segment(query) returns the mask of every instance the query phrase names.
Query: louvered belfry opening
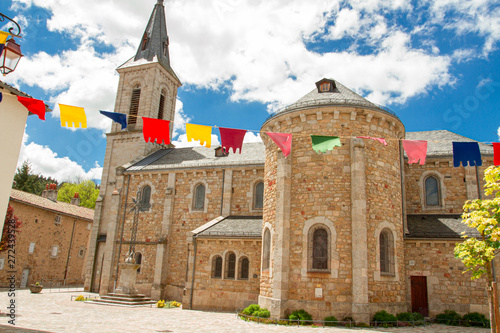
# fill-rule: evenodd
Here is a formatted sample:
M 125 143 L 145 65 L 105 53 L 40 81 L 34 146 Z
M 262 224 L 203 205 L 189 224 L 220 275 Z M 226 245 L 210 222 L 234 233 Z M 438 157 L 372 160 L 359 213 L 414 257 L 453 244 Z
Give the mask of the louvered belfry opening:
M 159 103 L 158 115 L 158 119 L 163 119 L 164 113 L 165 95 L 161 93 Z
M 136 124 L 137 122 L 137 117 L 138 113 L 139 105 L 141 90 L 140 88 L 135 88 L 137 89 L 133 89 L 132 93 L 131 102 L 128 120 L 128 124 Z

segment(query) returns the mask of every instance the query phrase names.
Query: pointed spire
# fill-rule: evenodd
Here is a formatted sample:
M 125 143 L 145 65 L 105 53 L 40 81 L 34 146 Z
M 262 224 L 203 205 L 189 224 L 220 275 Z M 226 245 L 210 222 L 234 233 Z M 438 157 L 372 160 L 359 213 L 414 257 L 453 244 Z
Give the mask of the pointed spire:
M 169 53 L 168 47 L 169 43 L 169 39 L 167 33 L 166 21 L 163 0 L 157 0 L 157 4 L 155 6 L 143 35 L 142 39 L 134 59 L 135 62 L 140 59 L 144 59 L 152 62 L 156 55 L 158 63 L 163 65 L 166 69 L 171 71 Z

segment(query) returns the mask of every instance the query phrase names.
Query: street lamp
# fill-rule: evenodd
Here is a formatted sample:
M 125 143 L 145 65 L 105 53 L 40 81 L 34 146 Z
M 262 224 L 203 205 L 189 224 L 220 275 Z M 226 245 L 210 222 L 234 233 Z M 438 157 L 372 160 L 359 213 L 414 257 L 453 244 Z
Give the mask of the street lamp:
M 6 21 L 4 20 L 7 19 L 14 23 L 17 27 L 19 33 L 14 33 L 14 28 L 12 27 L 8 29 L 11 39 L 7 40 L 3 49 L 0 55 L 0 71 L 4 76 L 10 73 L 15 70 L 19 61 L 23 55 L 21 51 L 20 45 L 15 42 L 14 37 L 20 37 L 21 29 L 18 23 L 12 19 L 1 13 L 0 14 L 0 22 Z

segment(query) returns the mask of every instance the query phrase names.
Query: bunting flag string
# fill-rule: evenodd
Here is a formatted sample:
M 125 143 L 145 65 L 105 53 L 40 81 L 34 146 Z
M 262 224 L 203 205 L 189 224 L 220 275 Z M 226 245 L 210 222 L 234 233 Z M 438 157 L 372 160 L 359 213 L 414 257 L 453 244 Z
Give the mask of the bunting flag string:
M 453 159 L 454 167 L 459 167 L 461 162 L 464 167 L 468 165 L 472 166 L 476 165 L 477 166 L 481 166 L 482 164 L 481 156 L 478 143 L 476 142 L 452 142 L 453 146 Z
M 492 143 L 494 151 L 494 164 L 495 166 L 499 166 L 500 164 L 500 142 L 496 142 Z
M 25 106 L 28 110 L 30 112 L 37 115 L 39 119 L 45 121 L 45 117 L 46 107 L 43 101 L 32 98 L 23 97 L 21 96 L 17 96 L 18 101 Z
M 333 150 L 335 146 L 336 147 L 341 147 L 341 145 L 340 138 L 335 136 L 323 136 L 311 135 L 312 145 L 312 149 L 318 153 L 323 152 L 321 153 L 326 153 L 327 150 Z
M 386 138 L 380 138 L 364 136 L 357 136 L 357 138 L 367 139 L 371 139 L 379 142 L 385 145 L 386 146 L 388 145 L 385 139 Z
M 120 124 L 122 130 L 127 128 L 127 118 L 126 114 L 118 113 L 113 112 L 105 111 L 100 110 L 100 113 L 105 116 L 111 119 L 115 122 Z
M 276 144 L 281 150 L 285 158 L 289 155 L 291 151 L 292 139 L 292 134 L 281 133 L 267 132 L 266 133 Z
M 229 153 L 229 149 L 232 148 L 234 154 L 238 148 L 241 155 L 241 153 L 244 137 L 247 131 L 245 130 L 236 129 L 219 127 L 219 129 L 221 140 L 221 146 L 226 149 L 224 150 Z
M 60 109 L 60 114 L 61 126 L 64 127 L 87 128 L 87 122 L 85 113 L 84 108 L 66 105 L 62 104 L 58 104 Z
M 9 33 L 4 31 L 0 31 L 0 53 L 1 55 L 3 51 L 8 37 L 12 34 Z
M 424 165 L 425 163 L 427 152 L 427 141 L 417 140 L 402 140 L 403 147 L 408 157 L 408 163 L 410 164 L 417 163 L 420 159 L 420 165 Z
M 186 134 L 188 142 L 195 141 L 200 141 L 200 145 L 204 146 L 204 145 L 208 148 L 212 147 L 211 146 L 211 141 L 212 127 L 210 126 L 190 124 L 186 123 Z
M 170 121 L 152 118 L 142 117 L 143 121 L 143 135 L 146 142 L 155 142 L 160 145 L 163 142 L 168 145 L 170 142 Z

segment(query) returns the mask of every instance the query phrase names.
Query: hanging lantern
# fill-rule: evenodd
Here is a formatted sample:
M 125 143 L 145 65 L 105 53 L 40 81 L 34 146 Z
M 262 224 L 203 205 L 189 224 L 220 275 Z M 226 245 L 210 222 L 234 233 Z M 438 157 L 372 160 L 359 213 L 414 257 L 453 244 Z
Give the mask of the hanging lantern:
M 10 38 L 6 43 L 3 51 L 0 57 L 0 71 L 4 76 L 10 73 L 15 70 L 18 63 L 22 56 L 20 45 L 15 42 L 13 38 Z

